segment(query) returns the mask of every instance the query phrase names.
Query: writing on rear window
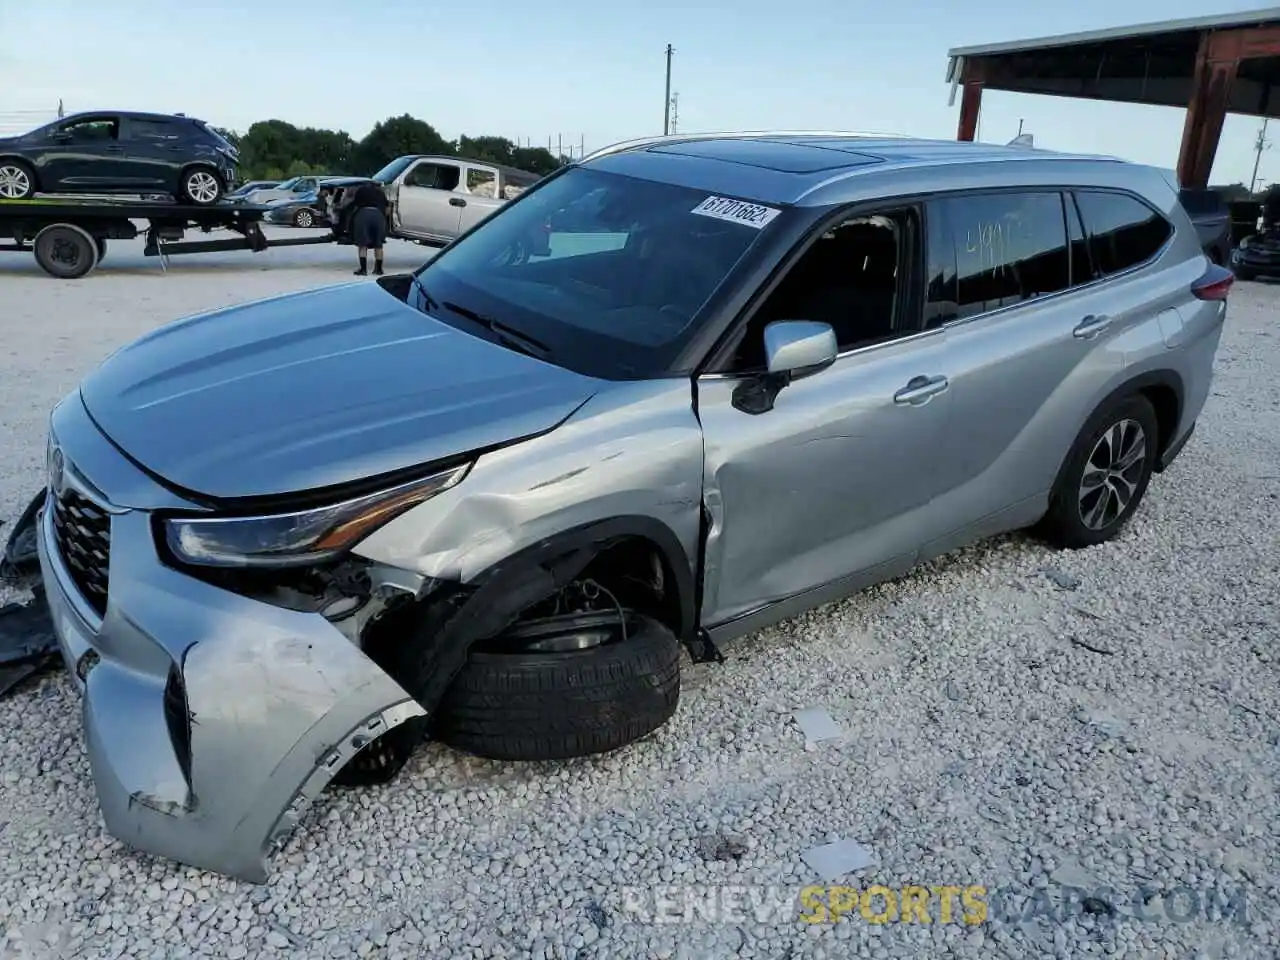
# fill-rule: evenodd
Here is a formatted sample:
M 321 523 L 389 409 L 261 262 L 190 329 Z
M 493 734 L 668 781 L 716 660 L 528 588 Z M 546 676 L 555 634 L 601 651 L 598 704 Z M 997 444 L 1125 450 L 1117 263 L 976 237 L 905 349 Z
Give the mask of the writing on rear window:
M 755 229 L 761 229 L 769 223 L 780 213 L 779 209 L 739 200 L 714 196 L 709 196 L 690 211 L 695 214 L 749 226 Z

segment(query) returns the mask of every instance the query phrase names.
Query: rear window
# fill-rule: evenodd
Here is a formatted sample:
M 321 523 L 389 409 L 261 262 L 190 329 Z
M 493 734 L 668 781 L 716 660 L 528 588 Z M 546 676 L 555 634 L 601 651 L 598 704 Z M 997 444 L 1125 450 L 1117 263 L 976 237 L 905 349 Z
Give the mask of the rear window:
M 546 347 L 549 360 L 591 375 L 620 380 L 661 376 L 695 333 L 702 310 L 713 293 L 781 211 L 777 208 L 682 187 L 577 167 L 560 174 L 493 215 L 426 265 L 418 276 L 438 307 L 433 314 L 464 329 L 477 330 L 474 314 L 493 320 Z

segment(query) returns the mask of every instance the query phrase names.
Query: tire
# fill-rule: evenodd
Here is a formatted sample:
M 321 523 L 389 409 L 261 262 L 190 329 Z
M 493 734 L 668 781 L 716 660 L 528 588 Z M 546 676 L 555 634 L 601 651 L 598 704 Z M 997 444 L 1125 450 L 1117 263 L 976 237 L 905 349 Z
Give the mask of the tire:
M 212 206 L 219 202 L 224 192 L 224 186 L 218 174 L 208 167 L 194 167 L 186 170 L 181 174 L 180 189 L 180 198 L 197 206 Z
M 107 242 L 105 238 L 95 237 L 95 244 L 98 254 L 98 263 L 100 264 L 106 255 L 107 247 Z
M 99 257 L 97 242 L 86 230 L 73 224 L 60 223 L 46 226 L 37 233 L 33 245 L 36 261 L 47 273 L 60 279 L 78 279 L 84 277 L 96 267 Z
M 15 160 L 0 161 L 0 200 L 19 200 L 28 199 L 34 196 L 37 190 L 36 178 L 33 169 L 26 164 Z
M 293 219 L 293 223 L 294 227 L 307 228 L 314 226 L 315 221 L 315 217 L 312 211 L 306 208 L 302 208 L 294 212 Z
M 1147 489 L 1159 452 L 1158 422 L 1152 404 L 1140 395 L 1132 395 L 1113 402 L 1095 412 L 1077 438 L 1051 497 L 1050 508 L 1039 528 L 1049 541 L 1060 547 L 1075 549 L 1091 546 L 1110 540 L 1120 532 L 1138 507 Z M 1104 479 L 1094 491 L 1081 495 L 1087 471 Z M 1137 452 L 1140 442 L 1141 454 L 1118 473 L 1115 458 L 1123 461 Z
M 1237 267 L 1233 271 L 1237 279 L 1243 281 L 1255 281 L 1257 274 L 1250 270 Z
M 581 635 L 621 621 L 615 613 L 552 618 L 514 626 L 502 638 L 476 648 L 445 694 L 436 715 L 433 735 L 443 743 L 473 755 L 499 760 L 558 760 L 615 751 L 655 730 L 670 718 L 678 706 L 680 645 L 672 632 L 657 621 L 631 614 L 625 639 L 571 652 L 537 652 L 524 647 L 503 647 L 503 643 L 520 634 L 566 637 L 566 628 L 577 624 Z

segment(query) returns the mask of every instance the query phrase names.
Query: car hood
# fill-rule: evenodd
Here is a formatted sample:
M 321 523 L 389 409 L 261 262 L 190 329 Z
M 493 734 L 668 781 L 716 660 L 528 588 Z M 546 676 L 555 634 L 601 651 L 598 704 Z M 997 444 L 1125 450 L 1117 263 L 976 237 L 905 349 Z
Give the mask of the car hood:
M 358 281 L 199 315 L 165 326 L 114 353 L 80 385 L 87 411 L 107 436 L 141 466 L 181 490 L 215 499 L 277 497 L 375 477 L 545 432 L 564 420 L 599 388 L 599 382 L 461 331 L 412 308 L 374 283 Z

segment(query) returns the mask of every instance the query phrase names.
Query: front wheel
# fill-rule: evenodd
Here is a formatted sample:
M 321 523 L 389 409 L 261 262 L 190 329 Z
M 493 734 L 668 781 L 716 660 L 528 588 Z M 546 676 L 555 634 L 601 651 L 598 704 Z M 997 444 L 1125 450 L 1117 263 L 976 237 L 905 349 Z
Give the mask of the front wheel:
M 186 171 L 182 176 L 180 189 L 182 198 L 198 206 L 210 206 L 217 203 L 222 197 L 223 185 L 217 174 L 207 168 L 196 168 Z
M 678 704 L 680 684 L 680 645 L 674 634 L 662 624 L 627 610 L 558 615 L 515 624 L 496 639 L 478 644 L 440 702 L 433 733 L 444 744 L 481 757 L 502 760 L 552 760 L 586 756 L 616 750 L 656 730 L 672 716 Z
M 1049 511 L 1041 524 L 1041 530 L 1050 541 L 1061 547 L 1075 549 L 1099 544 L 1115 537 L 1136 510 L 1148 486 L 1159 451 L 1158 422 L 1152 404 L 1142 395 L 1132 395 L 1103 407 L 1092 416 L 1076 440 L 1052 497 Z
M 13 200 L 29 199 L 36 193 L 35 176 L 29 167 L 24 164 L 13 161 L 2 161 L 0 165 L 0 199 Z
M 294 226 L 302 228 L 309 228 L 315 225 L 315 217 L 311 210 L 304 208 L 296 211 L 293 218 Z

